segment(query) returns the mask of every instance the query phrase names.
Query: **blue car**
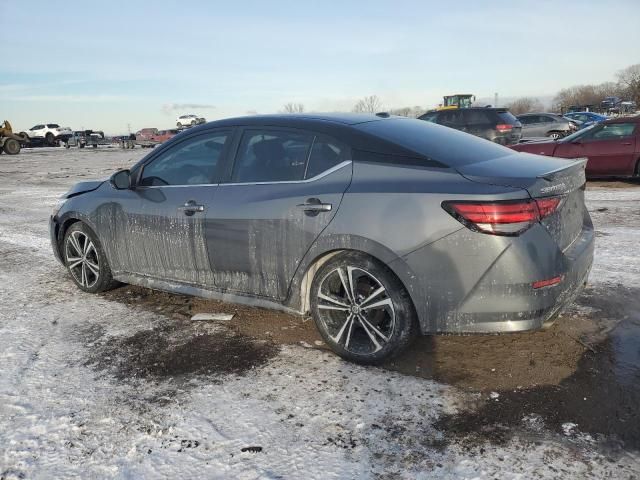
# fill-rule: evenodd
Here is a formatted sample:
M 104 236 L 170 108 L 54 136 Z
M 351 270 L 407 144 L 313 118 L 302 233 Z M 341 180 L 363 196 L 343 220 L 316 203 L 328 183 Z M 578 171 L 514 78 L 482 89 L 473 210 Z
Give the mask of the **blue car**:
M 564 117 L 570 120 L 575 120 L 581 122 L 579 125 L 580 129 L 588 127 L 594 124 L 598 123 L 607 119 L 607 117 L 603 115 L 592 112 L 572 112 L 564 114 Z

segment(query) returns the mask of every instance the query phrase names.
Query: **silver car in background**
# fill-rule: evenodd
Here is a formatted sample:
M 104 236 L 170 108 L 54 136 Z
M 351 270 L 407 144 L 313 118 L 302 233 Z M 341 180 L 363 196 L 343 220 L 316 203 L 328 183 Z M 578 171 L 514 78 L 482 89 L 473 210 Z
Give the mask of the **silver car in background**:
M 559 115 L 548 113 L 529 113 L 516 116 L 522 125 L 522 138 L 541 137 L 546 137 L 556 139 L 562 138 L 576 131 L 577 129 L 576 125 L 569 120 Z
M 273 115 L 220 120 L 184 131 L 157 148 L 129 170 L 118 171 L 107 181 L 79 182 L 64 197 L 49 221 L 53 251 L 80 289 L 93 293 L 114 287 L 117 282 L 312 315 L 325 342 L 340 356 L 360 363 L 377 363 L 402 351 L 417 333 L 460 332 L 512 332 L 542 328 L 575 298 L 586 281 L 593 260 L 594 230 L 584 202 L 585 161 L 560 159 L 518 152 L 468 134 L 424 121 L 398 117 L 350 114 L 346 115 Z

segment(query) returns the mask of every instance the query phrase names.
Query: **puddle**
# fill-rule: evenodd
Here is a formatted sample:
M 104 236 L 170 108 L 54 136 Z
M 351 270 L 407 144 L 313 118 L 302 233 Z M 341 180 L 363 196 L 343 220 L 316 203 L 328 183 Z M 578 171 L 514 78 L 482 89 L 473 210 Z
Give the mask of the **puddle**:
M 104 337 L 101 341 L 95 340 L 90 358 L 86 364 L 100 370 L 107 371 L 119 379 L 148 378 L 152 379 L 173 378 L 197 375 L 205 375 L 242 374 L 264 364 L 278 352 L 278 348 L 273 344 L 253 340 L 218 325 L 195 325 L 185 322 L 174 322 L 138 332 L 131 336 Z
M 581 297 L 578 302 L 603 329 L 584 338 L 584 343 L 589 346 L 578 363 L 575 372 L 557 385 L 498 391 L 498 396 L 484 395 L 477 408 L 457 414 L 442 417 L 437 424 L 438 429 L 458 437 L 500 443 L 510 439 L 515 430 L 527 430 L 527 418 L 536 417 L 545 427 L 567 436 L 565 424 L 572 423 L 578 425 L 575 429 L 607 444 L 640 451 L 640 290 L 619 287 L 594 290 L 590 295 Z M 598 336 L 605 337 L 598 342 L 590 345 L 589 340 Z

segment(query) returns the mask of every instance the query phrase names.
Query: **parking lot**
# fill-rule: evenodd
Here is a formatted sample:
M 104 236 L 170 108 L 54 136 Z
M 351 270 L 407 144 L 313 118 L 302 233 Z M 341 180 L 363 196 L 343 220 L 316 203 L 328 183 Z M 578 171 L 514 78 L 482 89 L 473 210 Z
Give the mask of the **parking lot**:
M 422 337 L 401 357 L 378 369 L 346 363 L 328 351 L 310 320 L 270 311 L 126 286 L 96 296 L 77 290 L 63 267 L 55 261 L 48 241 L 47 218 L 59 195 L 77 181 L 108 177 L 114 170 L 136 163 L 148 150 L 42 148 L 25 150 L 15 157 L 0 156 L 0 362 L 0 479 L 65 477 L 196 478 L 639 478 L 640 466 L 640 183 L 618 181 L 588 182 L 586 199 L 597 233 L 596 254 L 588 288 L 549 330 L 523 334 Z M 195 322 L 190 317 L 205 312 L 235 313 L 231 322 Z

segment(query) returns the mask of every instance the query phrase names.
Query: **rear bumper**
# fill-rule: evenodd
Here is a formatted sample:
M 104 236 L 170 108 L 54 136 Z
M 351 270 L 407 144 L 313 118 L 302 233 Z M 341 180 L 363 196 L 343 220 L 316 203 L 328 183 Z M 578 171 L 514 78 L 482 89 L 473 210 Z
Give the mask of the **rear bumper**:
M 415 305 L 423 333 L 487 333 L 514 332 L 539 329 L 552 322 L 563 309 L 574 301 L 586 283 L 593 262 L 594 246 L 594 231 L 590 220 L 587 216 L 581 233 L 565 251 L 561 251 L 542 225 L 536 225 L 518 237 L 500 237 L 476 233 L 464 228 L 445 238 L 403 257 L 409 276 L 404 281 Z M 556 285 L 535 289 L 532 283 L 553 278 L 562 275 L 562 281 Z M 390 264 L 395 272 L 403 270 L 396 265 Z

